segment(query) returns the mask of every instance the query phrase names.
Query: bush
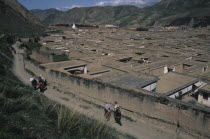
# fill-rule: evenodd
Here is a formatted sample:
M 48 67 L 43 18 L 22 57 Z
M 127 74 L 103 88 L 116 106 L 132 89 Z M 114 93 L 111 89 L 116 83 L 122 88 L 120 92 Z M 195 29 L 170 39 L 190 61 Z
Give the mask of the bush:
M 109 139 L 113 139 L 117 138 L 115 129 L 112 128 L 108 126 L 104 123 L 100 121 L 92 119 L 76 112 L 75 111 L 71 111 L 66 108 L 63 106 L 58 106 L 56 110 L 57 110 L 58 120 L 58 129 L 62 132 L 66 132 L 70 135 L 79 135 L 84 138 L 93 138 L 102 139 L 100 138 Z
M 7 87 L 2 83 L 0 85 L 0 93 L 3 93 L 5 88 Z M 1 80 L 0 79 L 0 81 L 1 81 Z
M 20 45 L 20 48 L 26 48 L 27 52 L 27 54 L 32 54 L 32 50 L 36 50 L 39 51 L 42 45 L 40 43 L 34 42 L 26 42 L 28 43 L 24 43 Z
M 63 54 L 64 55 L 53 55 L 53 61 L 55 62 L 68 61 L 69 59 L 67 55 Z
M 13 87 L 10 88 L 8 87 L 7 86 L 3 93 L 5 97 L 10 98 L 18 98 L 23 96 L 23 92 L 22 94 L 21 90 L 16 89 Z
M 8 99 L 4 101 L 4 105 L 3 106 L 2 111 L 8 113 L 15 113 L 25 109 L 25 105 L 22 105 L 21 102 L 19 102 L 12 100 Z

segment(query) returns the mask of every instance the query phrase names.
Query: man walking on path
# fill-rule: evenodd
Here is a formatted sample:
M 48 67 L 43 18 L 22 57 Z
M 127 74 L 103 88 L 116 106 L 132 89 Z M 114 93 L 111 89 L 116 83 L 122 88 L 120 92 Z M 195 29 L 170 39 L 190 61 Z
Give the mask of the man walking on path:
M 30 80 L 31 84 L 35 91 L 36 89 L 37 91 L 36 85 L 37 87 L 37 80 L 33 77 L 31 77 Z
M 44 80 L 41 74 L 38 78 L 38 81 L 44 83 Z

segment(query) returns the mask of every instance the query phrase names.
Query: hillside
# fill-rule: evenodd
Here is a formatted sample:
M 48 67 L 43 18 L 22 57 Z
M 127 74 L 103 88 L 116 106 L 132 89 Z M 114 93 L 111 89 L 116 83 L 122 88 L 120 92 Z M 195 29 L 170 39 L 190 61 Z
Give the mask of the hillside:
M 38 9 L 30 10 L 31 14 L 32 13 L 38 18 L 42 21 L 48 17 L 49 16 L 59 14 L 63 12 L 56 9 L 51 8 L 51 9 L 42 10 Z
M 104 6 L 106 7 L 94 7 L 76 8 L 72 9 L 66 12 L 61 13 L 56 15 L 51 15 L 44 20 L 44 23 L 51 24 L 70 24 L 74 22 L 76 23 L 85 24 L 99 24 L 97 25 L 106 24 L 116 24 L 122 26 L 128 25 L 132 25 L 133 24 L 132 21 L 135 21 L 137 15 L 141 14 L 142 12 L 141 8 L 139 8 L 135 6 L 118 6 L 114 7 L 108 6 Z
M 164 0 L 159 3 L 151 7 L 144 9 L 147 11 L 152 11 L 152 13 L 153 15 L 157 13 L 158 13 L 155 20 L 153 20 L 154 25 L 163 25 L 167 26 L 174 25 L 178 26 L 181 25 L 188 25 L 192 27 L 203 26 L 209 25 L 210 23 L 210 14 L 209 16 L 210 10 L 210 1 L 208 0 Z
M 44 26 L 42 24 L 39 19 L 38 19 L 32 14 L 24 7 L 19 3 L 15 0 L 0 0 L 0 33 L 17 33 L 21 35 L 24 34 L 33 34 L 42 32 Z
M 39 15 L 36 17 L 46 17 L 44 20 L 40 18 L 44 23 L 51 24 L 72 24 L 73 22 L 83 24 L 96 24 L 100 25 L 109 24 L 113 24 L 118 25 L 122 27 L 126 27 L 133 26 L 131 27 L 144 26 L 150 26 L 154 25 L 156 26 L 163 25 L 161 26 L 182 25 L 188 25 L 194 27 L 200 26 L 205 26 L 210 24 L 210 15 L 209 17 L 210 9 L 210 1 L 208 0 L 162 0 L 162 1 L 153 6 L 144 8 L 140 8 L 135 6 L 117 6 L 113 7 L 109 6 L 101 7 L 95 7 L 75 8 L 65 12 L 59 12 L 61 13 L 56 12 L 56 14 L 50 14 L 49 16 L 45 16 L 48 10 L 47 10 L 39 11 Z
M 47 99 L 47 97 L 35 90 L 31 87 L 23 84 L 18 78 L 14 76 L 12 72 L 13 65 L 17 59 L 17 55 L 13 56 L 11 49 L 13 45 L 7 42 L 7 36 L 5 36 L 0 39 L 0 91 L 0 135 L 1 139 L 42 139 L 46 138 L 53 139 L 81 138 L 107 138 L 116 139 L 119 133 L 114 129 L 110 127 L 103 122 L 98 121 L 80 113 L 75 112 L 74 110 L 70 110 L 65 107 Z M 28 77 L 26 80 L 28 81 Z

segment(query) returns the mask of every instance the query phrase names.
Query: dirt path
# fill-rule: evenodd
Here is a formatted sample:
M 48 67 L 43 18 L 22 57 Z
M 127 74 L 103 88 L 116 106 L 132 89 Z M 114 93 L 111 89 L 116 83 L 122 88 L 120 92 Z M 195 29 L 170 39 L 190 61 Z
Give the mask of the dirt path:
M 141 139 L 178 139 L 176 138 L 182 139 L 187 138 L 191 138 L 193 137 L 188 137 L 188 135 L 182 135 L 182 137 L 176 133 L 176 130 L 172 131 L 167 129 L 164 127 L 157 128 L 147 124 L 145 120 L 145 122 L 135 121 L 126 120 L 125 118 L 122 118 L 122 126 L 119 126 L 119 125 L 115 123 L 113 118 L 111 118 L 111 120 L 107 123 L 111 126 L 115 128 L 119 131 L 124 134 L 128 134 L 134 137 Z M 84 101 L 78 97 L 72 96 L 68 94 L 66 94 L 60 90 L 58 90 L 51 86 L 48 86 L 48 90 L 43 94 L 51 100 L 64 105 L 69 108 L 82 113 L 99 120 L 103 120 L 104 122 L 103 113 L 103 109 L 98 108 Z M 16 49 L 17 53 L 14 57 L 14 64 L 13 71 L 16 76 L 24 83 L 28 85 L 30 85 L 29 78 L 31 77 L 24 69 L 24 60 L 22 55 L 23 51 L 19 49 L 18 48 L 16 44 L 12 46 Z

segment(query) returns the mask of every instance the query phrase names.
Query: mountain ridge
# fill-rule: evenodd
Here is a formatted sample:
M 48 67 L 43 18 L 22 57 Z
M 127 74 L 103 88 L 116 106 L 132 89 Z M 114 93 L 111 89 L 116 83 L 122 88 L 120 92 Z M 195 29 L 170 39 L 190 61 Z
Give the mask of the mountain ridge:
M 169 26 L 173 25 L 178 26 L 183 25 L 187 25 L 191 27 L 205 26 L 210 25 L 210 15 L 209 17 L 210 9 L 210 1 L 206 0 L 199 0 L 201 1 L 195 0 L 164 0 L 151 7 L 150 7 L 147 9 L 159 12 L 160 15 L 166 14 L 164 18 L 157 19 L 154 23 L 154 25 L 160 25 Z M 159 9 L 162 9 L 160 12 Z
M 50 9 L 43 10 L 37 9 L 30 10 L 31 14 L 32 13 L 38 18 L 42 21 L 49 16 L 53 14 L 54 15 L 55 14 L 62 13 L 62 11 L 60 11 L 54 8 L 50 8 Z
M 74 8 L 67 11 L 54 14 L 51 14 L 41 21 L 47 24 L 70 24 L 74 23 L 83 24 L 96 24 L 98 25 L 113 24 L 117 25 L 121 27 L 127 27 L 150 26 L 178 26 L 185 25 L 193 27 L 201 26 L 205 26 L 210 24 L 210 1 L 206 0 L 162 0 L 162 1 L 150 7 L 142 8 L 137 7 L 129 5 L 117 6 L 92 7 Z M 43 12 L 39 10 L 40 14 Z

